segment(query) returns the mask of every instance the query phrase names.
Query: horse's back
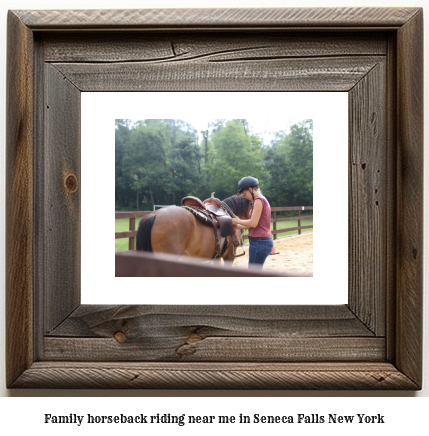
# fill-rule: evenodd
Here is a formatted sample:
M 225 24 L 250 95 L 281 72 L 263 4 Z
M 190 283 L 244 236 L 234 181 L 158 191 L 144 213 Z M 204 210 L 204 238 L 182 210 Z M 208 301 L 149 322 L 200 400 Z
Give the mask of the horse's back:
M 151 236 L 151 243 L 153 251 L 181 255 L 186 255 L 198 257 L 211 258 L 214 253 L 214 245 L 215 241 L 213 228 L 201 223 L 188 211 L 184 208 L 175 206 L 168 206 L 160 209 L 156 213 L 156 219 L 153 224 Z

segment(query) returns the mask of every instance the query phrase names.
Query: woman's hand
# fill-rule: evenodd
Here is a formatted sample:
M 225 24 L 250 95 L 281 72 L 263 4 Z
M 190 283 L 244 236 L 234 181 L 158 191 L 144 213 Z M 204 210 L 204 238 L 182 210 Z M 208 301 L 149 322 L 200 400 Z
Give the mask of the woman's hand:
M 232 221 L 234 229 L 244 229 L 247 227 L 245 227 L 241 224 L 241 220 L 237 217 L 234 217 L 233 219 L 232 217 Z

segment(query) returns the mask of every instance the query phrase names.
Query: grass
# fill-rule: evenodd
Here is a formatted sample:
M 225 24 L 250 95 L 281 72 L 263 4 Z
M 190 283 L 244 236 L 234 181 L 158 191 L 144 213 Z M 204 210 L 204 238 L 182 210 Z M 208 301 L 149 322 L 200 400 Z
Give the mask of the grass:
M 296 221 L 292 221 L 278 222 L 276 224 L 276 228 L 277 230 L 290 228 L 298 227 L 298 220 L 294 220 Z M 278 233 L 277 236 L 279 238 L 290 235 L 297 234 L 298 234 L 298 230 L 294 230 L 294 231 Z M 301 226 L 306 226 L 313 225 L 313 221 L 311 220 L 304 220 L 306 221 L 301 220 Z M 312 232 L 314 228 L 309 228 L 311 229 L 302 229 L 301 231 L 302 233 L 307 232 Z M 271 223 L 271 229 L 273 229 L 273 223 Z
M 129 231 L 129 219 L 115 219 L 115 232 Z M 122 239 L 115 239 L 115 251 L 128 251 L 128 238 L 124 238 Z M 298 220 L 294 221 L 278 222 L 277 225 L 277 230 L 282 229 L 292 228 L 298 226 Z M 290 235 L 297 234 L 297 231 L 288 232 L 277 234 L 278 239 L 279 238 Z M 314 221 L 301 221 L 301 225 L 307 226 L 308 225 L 312 225 Z M 303 232 L 313 231 L 313 229 L 303 229 L 302 232 Z M 138 225 L 138 220 L 136 220 L 136 228 Z M 271 229 L 274 227 L 271 223 Z
M 128 217 L 123 219 L 115 219 L 115 232 L 119 232 L 128 231 L 129 229 L 129 221 Z M 124 238 L 122 239 L 116 239 L 115 242 L 115 251 L 127 251 L 128 249 L 129 243 L 129 239 L 128 238 Z M 136 227 L 138 224 L 136 219 Z

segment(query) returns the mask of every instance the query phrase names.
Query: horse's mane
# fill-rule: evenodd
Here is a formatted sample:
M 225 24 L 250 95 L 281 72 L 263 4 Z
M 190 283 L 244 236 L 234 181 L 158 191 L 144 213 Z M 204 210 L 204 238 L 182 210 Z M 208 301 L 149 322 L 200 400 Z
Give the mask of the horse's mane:
M 245 198 L 244 196 L 238 195 L 234 195 L 232 196 L 227 198 L 223 200 L 224 204 L 225 202 L 237 216 L 241 217 L 245 216 L 247 212 L 249 207 L 250 201 Z

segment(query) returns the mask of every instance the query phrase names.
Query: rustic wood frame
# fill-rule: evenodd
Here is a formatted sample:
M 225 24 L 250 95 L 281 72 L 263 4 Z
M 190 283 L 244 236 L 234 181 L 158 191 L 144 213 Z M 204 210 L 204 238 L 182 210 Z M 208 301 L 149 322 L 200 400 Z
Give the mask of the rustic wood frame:
M 422 385 L 423 158 L 423 11 L 418 8 L 299 8 L 295 9 L 76 11 L 9 11 L 8 19 L 7 112 L 7 233 L 6 242 L 7 386 L 11 388 L 34 387 L 40 388 L 299 389 L 420 389 Z M 135 306 L 113 307 L 79 305 L 79 155 L 80 91 L 85 90 L 114 90 L 127 72 L 120 65 L 110 81 L 108 75 L 119 63 L 109 44 L 97 39 L 98 60 L 75 57 L 67 39 L 71 34 L 88 41 L 100 35 L 156 34 L 205 35 L 266 35 L 271 33 L 295 35 L 311 33 L 339 40 L 351 32 L 357 40 L 368 35 L 385 37 L 387 53 L 344 54 L 344 65 L 334 67 L 330 81 L 326 70 L 299 80 L 297 85 L 308 90 L 345 89 L 350 95 L 349 222 L 349 304 L 345 306 L 206 306 Z M 176 81 L 173 90 L 227 87 L 230 91 L 250 88 L 242 73 L 217 82 L 211 72 L 205 79 Z M 288 89 L 282 68 L 275 70 L 277 80 L 261 80 L 260 68 L 252 89 Z M 207 65 L 221 75 L 230 53 L 243 51 L 235 45 L 220 62 Z M 170 44 L 171 57 L 187 56 L 187 48 Z M 162 90 L 166 81 L 144 81 L 147 89 Z M 254 61 L 255 52 L 250 49 L 238 65 Z M 50 44 L 61 40 L 65 45 L 53 55 Z M 128 80 L 128 89 L 141 84 Z M 269 79 L 272 69 L 261 68 Z M 81 74 L 90 64 L 92 74 Z

